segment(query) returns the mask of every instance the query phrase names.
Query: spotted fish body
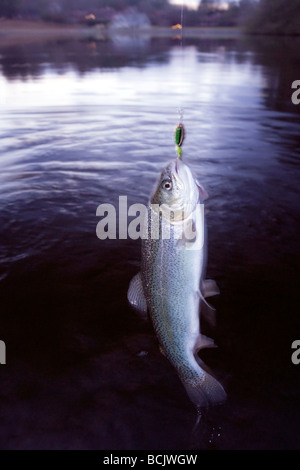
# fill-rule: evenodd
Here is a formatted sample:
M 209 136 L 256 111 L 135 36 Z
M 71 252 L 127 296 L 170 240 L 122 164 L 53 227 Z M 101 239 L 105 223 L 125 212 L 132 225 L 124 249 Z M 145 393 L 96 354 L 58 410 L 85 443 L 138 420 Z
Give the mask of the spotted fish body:
M 128 300 L 140 310 L 147 310 L 151 319 L 162 351 L 175 368 L 192 402 L 199 408 L 224 401 L 226 394 L 221 384 L 201 367 L 201 362 L 197 354 L 199 349 L 215 345 L 213 341 L 201 334 L 199 313 L 201 300 L 204 296 L 200 289 L 204 285 L 205 257 L 205 234 L 203 200 L 207 196 L 204 189 L 195 181 L 189 168 L 179 158 L 164 169 L 155 192 L 148 204 L 148 222 L 142 245 L 141 273 L 133 278 L 128 293 Z M 217 294 L 217 288 L 211 280 L 208 295 Z

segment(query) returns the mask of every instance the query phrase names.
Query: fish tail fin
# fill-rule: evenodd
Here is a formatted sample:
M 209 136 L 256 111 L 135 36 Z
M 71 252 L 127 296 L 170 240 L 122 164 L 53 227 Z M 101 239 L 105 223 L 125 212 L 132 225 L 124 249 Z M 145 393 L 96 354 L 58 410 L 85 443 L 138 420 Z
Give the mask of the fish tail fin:
M 194 404 L 198 410 L 202 408 L 223 403 L 225 402 L 227 396 L 225 391 L 223 387 L 217 379 L 203 369 L 197 364 L 197 368 L 191 376 L 185 377 L 181 379 L 188 395 L 191 400 Z

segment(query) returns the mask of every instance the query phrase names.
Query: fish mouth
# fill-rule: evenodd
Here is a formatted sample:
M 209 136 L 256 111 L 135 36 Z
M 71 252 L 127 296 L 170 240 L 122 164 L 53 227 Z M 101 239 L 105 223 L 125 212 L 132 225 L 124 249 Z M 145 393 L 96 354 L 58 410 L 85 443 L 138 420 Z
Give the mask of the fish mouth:
M 191 192 L 193 192 L 195 186 L 195 182 L 193 177 L 189 169 L 181 159 L 178 158 L 174 161 L 170 162 L 168 166 L 165 169 L 162 175 L 163 177 L 165 176 L 171 179 L 180 192 L 190 199 L 195 199 L 191 197 Z
M 170 210 L 176 215 L 172 221 L 172 223 L 181 222 L 189 217 L 192 211 L 194 210 L 199 198 L 199 192 L 196 186 L 195 181 L 189 168 L 181 159 L 177 158 L 170 162 L 163 171 L 161 177 L 161 181 L 166 178 L 171 179 L 173 186 L 173 190 L 169 197 L 165 202 L 167 210 L 166 213 L 169 217 Z
M 175 164 L 175 170 L 178 175 L 178 159 L 176 159 Z
M 184 164 L 182 163 L 180 159 L 177 158 L 174 163 L 173 169 L 171 166 L 171 172 L 173 176 L 177 183 L 184 187 L 184 172 L 182 172 L 184 168 Z
M 170 162 L 164 170 L 162 174 L 162 177 L 166 177 L 165 176 L 171 179 L 181 186 L 182 186 L 180 171 L 180 168 L 178 164 L 177 160 Z
M 172 176 L 174 180 L 180 189 L 184 194 L 185 203 L 190 204 L 195 204 L 198 200 L 199 196 L 199 192 L 195 182 L 195 180 L 189 168 L 181 159 L 182 158 L 177 158 L 173 164 L 170 169 L 171 169 Z
M 167 168 L 172 176 L 174 176 L 177 180 L 180 179 L 180 163 L 178 159 L 177 157 L 177 159 L 169 164 Z

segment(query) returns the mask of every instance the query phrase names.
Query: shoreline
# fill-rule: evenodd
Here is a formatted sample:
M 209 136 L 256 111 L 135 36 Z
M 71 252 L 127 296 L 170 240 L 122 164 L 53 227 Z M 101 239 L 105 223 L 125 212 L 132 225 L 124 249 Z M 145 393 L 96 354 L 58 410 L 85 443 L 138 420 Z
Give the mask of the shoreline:
M 75 27 L 71 25 L 62 25 L 37 21 L 13 20 L 0 19 L 0 46 L 19 44 L 21 40 L 25 44 L 35 42 L 42 42 L 51 40 L 76 37 L 79 33 L 81 28 Z
M 0 46 L 7 45 L 13 45 L 21 41 L 25 43 L 38 42 L 61 39 L 76 39 L 93 38 L 97 40 L 105 39 L 114 35 L 123 36 L 143 36 L 163 38 L 174 38 L 181 37 L 181 32 L 168 27 L 154 27 L 132 31 L 127 29 L 112 30 L 101 25 L 89 26 L 79 24 L 75 25 L 60 24 L 38 21 L 0 19 Z M 243 35 L 242 29 L 234 27 L 185 27 L 183 33 L 183 38 L 207 38 L 211 37 L 220 38 L 236 38 Z

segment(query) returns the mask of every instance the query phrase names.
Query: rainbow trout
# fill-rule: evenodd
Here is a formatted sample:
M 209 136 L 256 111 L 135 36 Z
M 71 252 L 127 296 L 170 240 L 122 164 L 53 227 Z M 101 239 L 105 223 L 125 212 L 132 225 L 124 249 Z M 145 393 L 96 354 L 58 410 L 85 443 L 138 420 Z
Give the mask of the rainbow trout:
M 226 394 L 221 384 L 203 368 L 203 364 L 197 354 L 200 349 L 215 346 L 214 341 L 200 333 L 200 312 L 201 300 L 208 296 L 218 294 L 219 290 L 213 280 L 204 281 L 205 263 L 205 246 L 204 201 L 208 195 L 194 178 L 188 166 L 179 159 L 169 164 L 162 172 L 156 189 L 148 204 L 148 214 L 142 237 L 142 249 L 141 272 L 132 279 L 128 292 L 128 300 L 137 309 L 143 312 L 147 311 L 152 321 L 162 352 L 169 360 L 176 370 L 191 400 L 198 409 L 209 405 L 223 402 L 226 398 Z

